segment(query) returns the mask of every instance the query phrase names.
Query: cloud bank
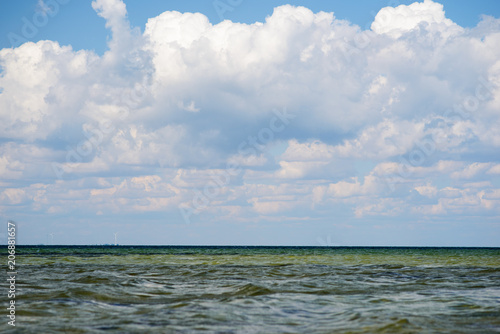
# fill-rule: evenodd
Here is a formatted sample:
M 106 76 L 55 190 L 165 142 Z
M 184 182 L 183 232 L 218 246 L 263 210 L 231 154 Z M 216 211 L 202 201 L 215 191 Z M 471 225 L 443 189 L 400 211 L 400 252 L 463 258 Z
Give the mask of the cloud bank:
M 485 15 L 475 28 L 464 29 L 447 18 L 441 4 L 430 1 L 380 9 L 368 31 L 335 17 L 334 13 L 314 12 L 304 7 L 280 6 L 263 22 L 243 24 L 226 21 L 213 25 L 203 14 L 168 11 L 149 19 L 142 32 L 128 24 L 125 4 L 118 0 L 96 0 L 91 5 L 112 33 L 108 51 L 102 56 L 46 40 L 0 50 L 0 211 L 11 219 L 21 215 L 27 222 L 43 217 L 81 216 L 94 218 L 121 213 L 144 214 L 164 213 L 179 223 L 194 221 L 227 221 L 232 223 L 305 221 L 312 225 L 317 221 L 366 221 L 370 219 L 390 219 L 426 222 L 464 220 L 472 225 L 479 219 L 491 223 L 489 232 L 499 233 L 500 193 L 500 20 Z

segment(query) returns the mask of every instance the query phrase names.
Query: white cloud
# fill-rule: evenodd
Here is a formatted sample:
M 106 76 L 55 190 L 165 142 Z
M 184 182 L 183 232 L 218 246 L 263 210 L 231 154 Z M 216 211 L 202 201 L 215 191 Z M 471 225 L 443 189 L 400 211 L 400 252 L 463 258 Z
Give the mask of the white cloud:
M 484 172 L 485 171 L 491 167 L 491 163 L 479 163 L 478 162 L 468 165 L 463 169 L 459 171 L 453 172 L 450 177 L 457 178 L 470 179 L 476 175 L 480 172 Z
M 112 31 L 113 37 L 109 42 L 110 52 L 107 52 L 104 58 L 106 62 L 117 61 L 116 58 L 119 57 L 121 52 L 131 52 L 126 48 L 131 46 L 130 42 L 131 36 L 130 26 L 126 17 L 127 13 L 126 6 L 124 2 L 120 0 L 96 0 L 92 2 L 92 8 L 96 11 L 99 16 L 103 17 L 106 21 L 106 27 Z
M 410 5 L 401 5 L 395 8 L 391 7 L 386 7 L 380 10 L 376 16 L 374 21 L 371 26 L 372 30 L 379 34 L 387 34 L 392 37 L 397 38 L 405 33 L 417 28 L 420 26 L 431 31 L 437 31 L 446 37 L 450 35 L 456 34 L 462 31 L 455 23 L 445 17 L 445 13 L 441 4 L 428 0 L 421 2 L 416 2 Z
M 490 174 L 500 174 L 500 164 L 496 164 L 492 166 L 487 173 Z
M 353 140 L 347 140 L 340 146 L 336 150 L 340 156 L 349 157 L 360 157 L 382 159 L 406 153 L 421 140 L 424 135 L 423 131 L 425 126 L 424 122 L 411 122 L 405 121 L 395 122 L 387 119 L 375 125 L 367 127 Z
M 421 195 L 426 196 L 431 198 L 436 196 L 436 195 L 438 191 L 437 187 L 430 185 L 426 185 L 424 186 L 419 186 L 415 187 L 415 191 L 416 189 Z
M 181 101 L 177 103 L 180 109 L 190 112 L 198 112 L 201 110 L 195 106 L 195 102 L 194 101 L 190 101 L 188 104 L 184 104 L 184 103 L 185 102 Z
M 360 183 L 356 177 L 351 180 L 347 181 L 341 181 L 337 183 L 329 185 L 328 189 L 328 193 L 332 194 L 333 197 L 348 197 L 364 195 L 371 191 L 375 190 L 374 179 L 372 176 L 366 176 L 364 184 Z
M 263 22 L 244 24 L 227 21 L 212 25 L 204 14 L 167 11 L 148 20 L 143 33 L 129 25 L 125 3 L 118 0 L 96 0 L 91 5 L 112 32 L 108 50 L 102 57 L 88 50 L 74 50 L 55 41 L 42 41 L 0 51 L 0 141 L 1 211 L 37 213 L 91 212 L 102 216 L 115 212 L 178 212 L 178 204 L 193 205 L 193 198 L 215 183 L 216 192 L 199 211 L 211 215 L 247 222 L 265 216 L 325 219 L 339 211 L 347 217 L 459 215 L 473 217 L 498 214 L 498 191 L 492 179 L 500 173 L 498 165 L 500 86 L 500 20 L 486 16 L 476 28 L 463 29 L 447 18 L 440 3 L 429 1 L 382 9 L 367 32 L 347 21 L 336 19 L 333 13 L 315 13 L 304 7 L 280 6 Z M 273 110 L 285 107 L 294 118 L 278 118 Z M 227 179 L 229 164 L 237 165 L 242 170 Z
M 2 76 L 0 76 L 0 85 L 3 89 L 0 99 L 0 133 L 5 137 L 32 141 L 38 139 L 44 139 L 73 117 L 80 101 L 68 101 L 76 92 L 82 89 L 79 85 L 71 85 L 63 92 L 59 86 L 62 82 L 81 78 L 87 71 L 88 63 L 94 61 L 94 55 L 85 51 L 73 52 L 72 48 L 65 46 L 60 46 L 57 42 L 47 41 L 41 41 L 37 43 L 28 42 L 14 49 L 0 49 L 0 65 L 3 70 Z M 69 104 L 71 108 L 66 109 Z
M 27 199 L 25 191 L 22 189 L 11 188 L 7 188 L 1 193 L 0 198 L 2 202 L 15 205 L 23 202 Z
M 312 142 L 306 143 L 300 143 L 294 139 L 288 142 L 288 146 L 285 152 L 282 154 L 281 159 L 288 161 L 299 161 L 303 162 L 312 161 L 331 161 L 333 157 L 333 147 L 326 144 L 318 140 Z

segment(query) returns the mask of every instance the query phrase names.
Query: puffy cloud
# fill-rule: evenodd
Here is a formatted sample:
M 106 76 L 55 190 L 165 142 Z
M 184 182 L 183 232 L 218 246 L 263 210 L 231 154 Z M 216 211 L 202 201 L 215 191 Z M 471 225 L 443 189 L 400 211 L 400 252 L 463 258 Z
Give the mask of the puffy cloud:
M 461 215 L 498 215 L 498 189 L 493 179 L 500 173 L 497 154 L 500 143 L 500 20 L 486 16 L 476 28 L 464 29 L 446 17 L 442 5 L 431 0 L 381 9 L 368 31 L 336 17 L 331 13 L 314 13 L 306 7 L 280 6 L 263 22 L 244 24 L 227 21 L 212 25 L 204 14 L 167 11 L 148 20 L 143 33 L 129 25 L 125 3 L 118 0 L 96 0 L 91 4 L 112 32 L 108 51 L 102 56 L 51 41 L 28 42 L 16 48 L 0 50 L 0 135 L 1 211 L 13 214 L 24 212 L 55 214 L 86 211 L 103 216 L 110 213 L 174 212 L 179 221 L 179 205 L 185 217 L 197 214 L 249 222 L 253 219 L 325 219 L 340 212 L 347 217 Z
M 127 12 L 125 3 L 120 0 L 96 0 L 92 2 L 92 7 L 97 13 L 100 16 L 106 20 L 106 27 L 110 29 L 112 33 L 112 38 L 108 43 L 110 51 L 106 53 L 103 60 L 109 67 L 112 63 L 120 61 L 118 59 L 132 51 L 133 54 L 134 43 L 129 23 L 127 19 Z
M 333 197 L 348 197 L 364 195 L 371 191 L 373 188 L 373 176 L 366 176 L 364 184 L 360 184 L 357 178 L 349 181 L 341 181 L 337 183 L 329 185 L 328 189 L 328 193 L 331 193 Z
M 491 167 L 491 163 L 480 163 L 476 162 L 467 166 L 463 169 L 459 171 L 453 172 L 450 177 L 457 178 L 462 178 L 469 179 L 481 172 L 483 172 Z
M 281 159 L 288 161 L 330 161 L 333 157 L 333 147 L 321 142 L 318 140 L 308 143 L 300 143 L 295 139 L 289 141 L 286 151 L 282 154 Z
M 415 187 L 415 190 L 419 192 L 421 195 L 433 198 L 437 193 L 438 192 L 437 187 L 430 185 L 426 185 L 424 186 L 419 186 Z
M 86 51 L 74 52 L 71 47 L 61 46 L 56 42 L 48 41 L 41 41 L 37 43 L 28 42 L 14 49 L 0 49 L 0 66 L 3 70 L 0 79 L 0 85 L 3 89 L 0 98 L 0 116 L 1 122 L 0 129 L 2 137 L 32 141 L 39 139 L 45 139 L 60 128 L 64 124 L 73 119 L 81 102 L 79 98 L 80 92 L 86 88 L 80 84 L 69 85 L 65 90 L 61 86 L 64 82 L 78 80 L 85 76 L 88 70 L 89 64 L 95 60 L 95 55 Z
M 500 174 L 500 164 L 495 164 L 495 165 L 491 167 L 487 173 L 490 174 Z
M 406 33 L 420 27 L 427 29 L 431 32 L 436 31 L 441 33 L 444 37 L 461 32 L 463 30 L 449 19 L 445 18 L 445 13 L 441 4 L 428 0 L 424 0 L 424 2 L 417 2 L 410 5 L 401 5 L 395 8 L 391 7 L 386 7 L 379 11 L 370 27 L 373 31 L 379 34 L 387 34 L 392 37 L 397 38 Z

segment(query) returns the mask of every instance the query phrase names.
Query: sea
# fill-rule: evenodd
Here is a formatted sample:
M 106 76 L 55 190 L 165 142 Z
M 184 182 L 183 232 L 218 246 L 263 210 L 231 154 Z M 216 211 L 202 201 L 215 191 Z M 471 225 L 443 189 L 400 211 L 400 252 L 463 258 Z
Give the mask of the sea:
M 15 327 L 7 324 L 9 311 L 5 307 L 0 332 L 7 333 L 479 333 L 500 333 L 500 248 L 331 247 L 133 246 L 16 246 L 16 262 Z M 3 288 L 3 305 L 7 306 L 7 289 Z M 2 253 L 7 260 L 7 246 Z

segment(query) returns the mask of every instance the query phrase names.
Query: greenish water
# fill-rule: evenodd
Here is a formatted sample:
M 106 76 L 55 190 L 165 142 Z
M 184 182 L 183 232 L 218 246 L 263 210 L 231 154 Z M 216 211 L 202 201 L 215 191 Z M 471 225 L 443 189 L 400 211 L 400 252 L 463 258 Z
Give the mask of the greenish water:
M 500 248 L 381 248 L 263 247 L 17 247 L 16 327 L 7 326 L 7 316 L 1 326 L 4 332 L 29 333 L 55 333 L 59 332 L 86 333 L 114 332 L 121 333 L 409 333 L 500 333 Z

